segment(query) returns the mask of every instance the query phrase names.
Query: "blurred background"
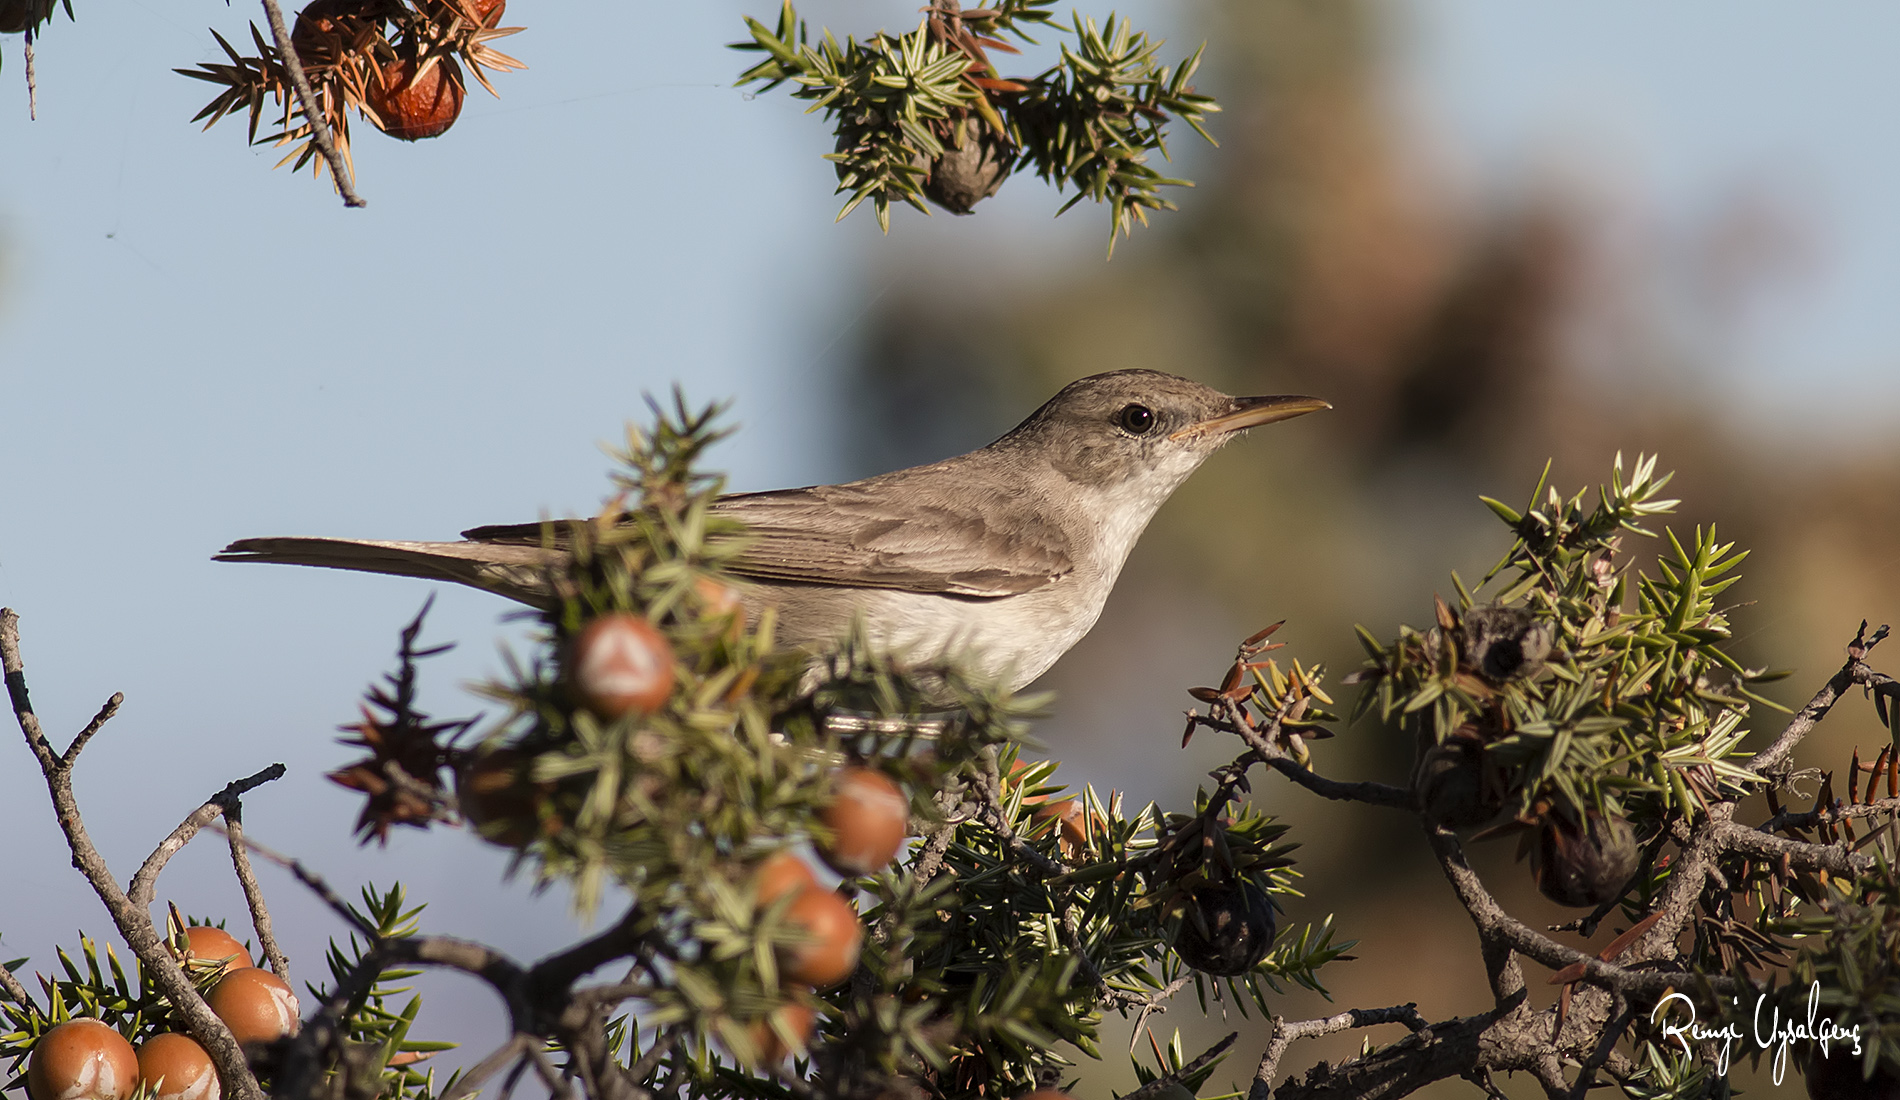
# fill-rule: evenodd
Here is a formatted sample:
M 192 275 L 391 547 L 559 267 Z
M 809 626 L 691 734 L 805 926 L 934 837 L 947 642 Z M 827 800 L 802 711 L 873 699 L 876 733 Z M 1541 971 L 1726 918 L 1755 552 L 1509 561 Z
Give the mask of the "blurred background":
M 183 815 L 230 779 L 283 760 L 290 775 L 246 803 L 251 835 L 299 855 L 342 887 L 403 880 L 426 926 L 534 957 L 579 934 L 564 898 L 504 884 L 505 856 L 443 829 L 356 850 L 352 796 L 322 779 L 345 755 L 331 740 L 430 588 L 418 581 L 211 564 L 228 540 L 272 533 L 443 539 L 468 526 L 590 509 L 607 490 L 599 444 L 676 382 L 694 399 L 730 399 L 740 432 L 717 453 L 738 490 L 843 480 L 980 446 L 1075 376 L 1136 365 L 1175 371 L 1236 392 L 1313 392 L 1337 409 L 1256 433 L 1208 464 L 1156 518 L 1095 631 L 1042 682 L 1058 699 L 1037 734 L 1070 782 L 1178 805 L 1233 748 L 1206 734 L 1177 748 L 1186 687 L 1217 678 L 1239 637 L 1282 617 L 1290 654 L 1342 673 L 1357 664 L 1352 623 L 1382 635 L 1429 618 L 1431 594 L 1482 575 L 1506 546 L 1479 493 L 1521 504 L 1547 459 L 1566 493 L 1603 479 L 1615 453 L 1660 452 L 1685 503 L 1678 527 L 1710 523 L 1755 551 L 1734 594 L 1746 662 L 1798 669 L 1778 697 L 1797 706 L 1837 665 L 1858 621 L 1900 619 L 1900 312 L 1900 132 L 1900 9 L 1864 0 L 1816 11 L 1760 2 L 1510 4 L 1507 0 L 1146 0 L 1121 9 L 1180 56 L 1209 41 L 1200 87 L 1219 96 L 1218 151 L 1177 133 L 1176 167 L 1199 184 L 1105 263 L 1107 215 L 1019 177 L 967 219 L 900 212 L 887 239 L 864 212 L 835 226 L 828 134 L 785 95 L 734 91 L 743 2 L 511 5 L 507 51 L 525 60 L 443 138 L 407 147 L 362 128 L 355 149 L 361 212 L 243 143 L 241 123 L 187 125 L 212 90 L 169 72 L 219 56 L 207 26 L 236 41 L 256 7 L 127 0 L 60 17 L 38 43 L 39 122 L 28 123 L 17 36 L 0 62 L 0 602 L 20 611 L 34 703 L 55 738 L 70 737 L 114 690 L 128 701 L 79 769 L 88 824 L 122 878 Z M 1359 957 L 1324 972 L 1339 1006 L 1415 1003 L 1432 1019 L 1486 1007 L 1474 937 L 1406 819 L 1314 799 L 1268 777 L 1254 796 L 1295 824 L 1307 879 L 1282 924 L 1336 917 Z M 10 900 L 0 910 L 0 956 L 50 968 L 53 945 L 109 926 L 67 861 L 36 770 L 17 739 L 0 769 L 0 823 Z M 492 596 L 443 589 L 424 639 L 460 643 L 425 669 L 426 701 L 446 716 L 480 709 L 463 685 L 495 673 L 522 633 Z M 470 1062 L 503 1037 L 503 1015 L 472 982 L 431 976 L 421 1033 L 461 1040 Z M 220 841 L 204 837 L 173 862 L 159 893 L 192 913 L 244 923 Z M 281 872 L 262 870 L 298 980 L 319 980 L 321 946 L 341 929 Z M 1330 775 L 1403 781 L 1405 751 L 1366 723 L 1318 746 L 1315 765 Z M 1836 768 L 1886 735 L 1852 698 L 1808 745 L 1803 763 Z M 1507 841 L 1477 850 L 1487 880 L 1534 926 L 1571 917 L 1537 897 Z M 841 32 L 912 26 L 911 4 L 831 0 L 801 10 Z M 1243 1042 L 1212 1083 L 1249 1079 L 1263 1026 L 1213 1004 L 1190 1046 L 1242 1028 Z M 1134 1085 L 1115 1053 L 1084 1070 L 1086 1096 Z M 1356 1051 L 1356 1035 L 1291 1050 L 1287 1071 Z M 1330 1011 L 1304 992 L 1275 1008 L 1292 1019 Z M 1742 1071 L 1751 1094 L 1799 1095 L 1760 1076 Z M 1158 1034 L 1199 1015 L 1189 995 Z M 1422 1095 L 1473 1095 L 1457 1081 Z

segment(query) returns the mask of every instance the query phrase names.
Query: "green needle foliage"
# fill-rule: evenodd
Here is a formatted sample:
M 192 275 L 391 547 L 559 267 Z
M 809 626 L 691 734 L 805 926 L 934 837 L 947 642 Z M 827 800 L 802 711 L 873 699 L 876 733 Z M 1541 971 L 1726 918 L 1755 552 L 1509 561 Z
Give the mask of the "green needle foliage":
M 926 200 L 960 214 L 995 192 L 1009 175 L 1026 170 L 1074 194 L 1057 213 L 1086 198 L 1110 208 L 1109 250 L 1152 210 L 1173 209 L 1161 188 L 1192 185 L 1163 175 L 1146 161 L 1150 151 L 1166 156 L 1167 125 L 1177 117 L 1212 142 L 1202 122 L 1220 107 L 1189 84 L 1201 58 L 1199 50 L 1172 69 L 1157 60 L 1161 43 L 1111 15 L 1104 25 L 1075 12 L 1066 33 L 1055 22 L 1052 0 L 1002 0 L 991 7 L 960 9 L 955 0 L 936 0 L 915 29 L 900 36 L 881 31 L 862 41 L 848 36 L 842 44 L 827 30 L 814 45 L 791 3 L 785 0 L 775 28 L 747 17 L 751 39 L 734 47 L 768 55 L 739 77 L 739 86 L 796 84 L 795 97 L 807 100 L 833 124 L 839 192 L 847 195 L 840 219 L 868 199 L 887 233 L 890 205 L 898 200 L 927 213 Z M 1003 76 L 990 54 L 1016 53 L 1037 26 L 1065 33 L 1057 63 L 1036 76 Z
M 1711 801 L 1736 797 L 1760 779 L 1739 766 L 1743 723 L 1753 704 L 1770 704 L 1752 689 L 1783 674 L 1745 668 L 1724 650 L 1732 632 L 1715 599 L 1737 579 L 1730 571 L 1745 558 L 1700 529 L 1687 547 L 1671 531 L 1655 577 L 1630 569 L 1621 544 L 1626 535 L 1655 537 L 1643 524 L 1672 510 L 1677 502 L 1660 497 L 1669 478 L 1655 476 L 1655 458 L 1641 458 L 1627 480 L 1620 455 L 1609 480 L 1590 507 L 1583 492 L 1567 498 L 1540 483 L 1523 511 L 1486 499 L 1516 540 L 1484 582 L 1501 581 L 1496 595 L 1484 605 L 1454 577 L 1458 605 L 1437 604 L 1435 627 L 1422 631 L 1407 627 L 1389 644 L 1359 631 L 1370 660 L 1354 678 L 1369 687 L 1358 699 L 1353 716 L 1374 712 L 1415 736 L 1423 752 L 1419 785 L 1428 811 L 1445 823 L 1476 826 L 1504 816 L 1517 825 L 1594 837 L 1594 822 L 1629 820 L 1650 836 L 1671 820 L 1705 814 Z

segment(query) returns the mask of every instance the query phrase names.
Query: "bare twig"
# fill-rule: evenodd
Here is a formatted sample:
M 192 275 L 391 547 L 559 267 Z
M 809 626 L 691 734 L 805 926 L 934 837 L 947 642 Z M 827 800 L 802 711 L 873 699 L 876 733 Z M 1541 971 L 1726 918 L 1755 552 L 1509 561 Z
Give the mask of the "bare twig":
M 314 893 L 340 917 L 373 943 L 378 937 L 378 929 L 365 918 L 355 912 L 328 884 L 322 877 L 294 858 L 277 852 L 247 836 L 241 836 L 241 842 L 248 850 L 264 859 L 289 871 L 303 885 Z M 210 824 L 209 828 L 229 836 L 229 832 L 216 824 Z
M 599 934 L 543 959 L 533 965 L 526 978 L 528 995 L 543 1004 L 564 997 L 577 980 L 606 963 L 633 955 L 644 940 L 640 927 L 643 921 L 642 910 L 632 904 L 615 925 Z
M 349 167 L 337 146 L 293 43 L 277 0 L 261 0 L 274 41 L 312 135 L 329 168 L 333 182 L 347 207 L 363 207 L 368 204 L 353 191 L 353 179 Z
M 189 1032 L 209 1053 L 228 1093 L 240 1100 L 264 1100 L 263 1093 L 230 1029 L 210 1010 L 169 950 L 146 909 L 135 905 L 118 885 L 102 855 L 89 838 L 72 786 L 72 761 L 54 757 L 30 705 L 19 642 L 18 617 L 11 609 L 0 608 L 0 660 L 16 720 L 42 769 L 56 817 L 64 833 L 75 867 L 83 874 L 107 910 L 119 932 Z
M 1278 724 L 1276 719 L 1257 731 L 1246 722 L 1188 711 L 1189 722 L 1239 736 L 1260 759 L 1310 791 L 1328 799 L 1352 801 L 1407 810 L 1416 810 L 1416 800 L 1409 789 L 1375 782 L 1342 782 L 1324 778 L 1302 765 L 1270 739 Z
M 4 965 L 0 965 L 0 994 L 4 994 L 6 998 L 23 1007 L 30 1008 L 35 1006 L 28 991 Z
M 1013 853 L 1050 877 L 1059 877 L 1067 874 L 1070 868 L 1036 850 L 1025 842 L 1012 828 L 1002 805 L 997 777 L 992 767 L 975 785 L 983 801 L 982 818 Z
M 285 772 L 285 766 L 279 762 L 246 778 L 233 781 L 191 813 L 157 846 L 134 875 L 128 887 L 127 894 L 133 904 L 142 909 L 149 907 L 155 895 L 157 877 L 172 857 L 195 837 L 199 831 L 237 804 L 243 794 L 263 784 L 280 778 Z M 67 757 L 74 756 L 80 746 L 77 740 Z
M 1712 828 L 1713 839 L 1722 849 L 1760 859 L 1777 860 L 1786 855 L 1793 866 L 1806 870 L 1824 870 L 1833 875 L 1850 878 L 1866 873 L 1875 867 L 1876 861 L 1873 856 L 1853 852 L 1846 843 L 1826 844 L 1805 843 L 1744 826 L 1730 821 L 1716 823 Z
M 24 53 L 25 75 L 29 97 L 29 121 L 37 121 L 37 86 L 34 43 L 35 36 L 33 28 L 29 26 L 24 34 Z
M 1887 798 L 1854 804 L 1841 804 L 1805 812 L 1783 811 L 1758 827 L 1764 833 L 1776 833 L 1792 829 L 1799 830 L 1811 829 L 1823 824 L 1833 824 L 1852 819 L 1890 814 L 1900 814 L 1900 798 Z
M 1799 743 L 1829 711 L 1848 686 L 1872 677 L 1873 673 L 1863 662 L 1864 656 L 1888 634 L 1888 628 L 1883 625 L 1870 640 L 1866 635 L 1867 622 L 1863 620 L 1854 640 L 1849 645 L 1849 657 L 1844 665 L 1788 723 L 1770 746 L 1746 765 L 1751 771 L 1764 776 L 1778 775 L 1782 770 L 1781 764 Z
M 1373 1010 L 1351 1010 L 1325 1018 L 1288 1023 L 1281 1017 L 1272 1017 L 1273 1029 L 1269 1044 L 1258 1066 L 1249 1094 L 1249 1100 L 1265 1100 L 1271 1093 L 1278 1062 L 1293 1041 L 1317 1037 L 1348 1029 L 1400 1022 L 1415 1034 L 1423 1033 L 1429 1041 L 1429 1025 L 1417 1011 L 1415 1003 L 1405 1005 Z
M 1556 970 L 1580 965 L 1584 981 L 1621 991 L 1627 996 L 1657 997 L 1670 990 L 1691 987 L 1703 979 L 1691 974 L 1657 970 L 1638 971 L 1608 963 L 1550 939 L 1511 917 L 1493 898 L 1466 861 L 1458 838 L 1448 829 L 1432 828 L 1428 835 L 1438 861 L 1481 936 Z M 1718 977 L 1709 980 L 1714 988 L 1727 994 L 1733 985 L 1732 980 Z M 1672 879 L 1672 886 L 1693 876 L 1683 874 L 1681 879 Z M 1650 956 L 1637 954 L 1639 962 Z M 1682 908 L 1685 913 L 1691 910 L 1686 903 Z
M 226 834 L 236 876 L 244 893 L 254 929 L 273 972 L 287 983 L 291 980 L 287 958 L 275 940 L 271 917 L 244 842 L 241 804 L 234 800 L 225 812 Z
M 686 1034 L 686 1029 L 682 1026 L 677 1025 L 662 1030 L 655 1035 L 653 1044 L 629 1069 L 629 1076 L 636 1080 L 643 1080 L 657 1069 L 658 1065 Z
M 536 1072 L 555 1100 L 573 1100 L 573 1091 L 570 1084 L 555 1068 L 547 1057 L 541 1045 L 537 1043 L 528 1049 L 527 1056 Z
M 115 693 L 106 702 L 87 725 L 80 732 L 62 755 L 61 763 L 70 768 L 74 763 L 79 753 L 105 723 L 115 716 L 124 700 L 123 693 Z
M 1192 979 L 1191 974 L 1182 974 L 1165 987 L 1148 996 L 1146 1004 L 1142 1005 L 1136 1019 L 1131 1033 L 1130 1050 L 1133 1051 L 1149 1015 L 1167 1010 L 1165 1002 L 1187 985 Z

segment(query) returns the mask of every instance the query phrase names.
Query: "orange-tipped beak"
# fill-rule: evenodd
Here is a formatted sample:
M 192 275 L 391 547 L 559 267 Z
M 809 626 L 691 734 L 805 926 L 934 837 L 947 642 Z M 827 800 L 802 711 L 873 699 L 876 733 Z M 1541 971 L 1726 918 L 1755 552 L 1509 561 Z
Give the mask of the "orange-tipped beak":
M 1313 397 L 1292 395 L 1235 398 L 1235 410 L 1191 425 L 1173 434 L 1170 439 L 1180 440 L 1203 435 L 1220 435 L 1291 418 L 1332 407 L 1329 402 Z

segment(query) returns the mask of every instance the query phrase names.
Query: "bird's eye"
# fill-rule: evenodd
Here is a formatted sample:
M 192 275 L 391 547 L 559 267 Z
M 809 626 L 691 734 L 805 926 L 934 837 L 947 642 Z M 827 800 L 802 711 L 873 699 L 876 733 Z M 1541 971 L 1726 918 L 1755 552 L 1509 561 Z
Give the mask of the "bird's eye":
M 1155 414 L 1150 408 L 1139 404 L 1130 404 L 1122 409 L 1117 416 L 1117 424 L 1131 434 L 1140 435 L 1149 432 L 1156 424 Z

